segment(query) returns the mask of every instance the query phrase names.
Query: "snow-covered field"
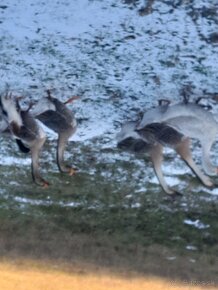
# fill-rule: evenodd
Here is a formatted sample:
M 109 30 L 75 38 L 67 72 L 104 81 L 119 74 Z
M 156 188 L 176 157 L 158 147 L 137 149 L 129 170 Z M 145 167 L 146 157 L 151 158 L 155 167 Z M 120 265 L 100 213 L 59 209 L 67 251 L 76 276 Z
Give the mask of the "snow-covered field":
M 9 88 L 15 94 L 22 95 L 26 97 L 23 103 L 24 108 L 30 100 L 37 100 L 44 96 L 46 89 L 52 89 L 54 94 L 62 100 L 72 95 L 78 95 L 82 98 L 75 102 L 72 108 L 79 122 L 77 133 L 72 139 L 78 142 L 87 142 L 91 144 L 94 137 L 104 139 L 100 148 L 115 147 L 114 136 L 119 129 L 120 123 L 128 119 L 138 119 L 139 114 L 157 103 L 158 98 L 168 98 L 173 101 L 181 100 L 181 90 L 184 85 L 191 85 L 193 89 L 193 97 L 202 96 L 206 92 L 213 94 L 218 93 L 218 42 L 217 38 L 218 16 L 218 4 L 216 0 L 175 1 L 154 1 L 151 13 L 143 16 L 138 11 L 149 2 L 143 1 L 99 0 L 15 0 L 3 0 L 0 5 L 0 91 L 4 92 L 5 88 Z M 1 153 L 0 163 L 6 165 L 11 162 L 6 153 Z M 169 182 L 173 184 L 179 183 L 178 179 L 168 176 Z M 217 105 L 212 101 L 214 112 L 218 112 Z M 47 132 L 51 139 L 56 138 L 54 134 Z M 172 165 L 168 164 L 165 169 L 171 173 L 171 169 L 166 169 Z M 18 163 L 20 158 L 11 161 Z M 179 170 L 185 173 L 185 167 Z M 156 179 L 150 181 L 155 183 Z
M 108 0 L 79 0 L 49 1 L 33 0 L 26 1 L 18 0 L 3 0 L 0 6 L 0 62 L 1 92 L 8 85 L 13 92 L 25 95 L 28 103 L 29 98 L 38 99 L 44 95 L 47 88 L 53 88 L 57 96 L 62 99 L 74 94 L 81 95 L 81 101 L 75 102 L 74 109 L 78 118 L 82 121 L 74 140 L 82 140 L 114 132 L 116 128 L 116 121 L 122 121 L 127 118 L 136 118 L 138 113 L 155 104 L 158 98 L 180 99 L 180 90 L 182 86 L 190 82 L 195 87 L 194 95 L 202 95 L 204 90 L 211 93 L 218 92 L 218 73 L 217 69 L 218 53 L 218 43 L 206 41 L 212 33 L 217 32 L 217 1 L 213 0 L 179 1 L 155 1 L 153 5 L 153 13 L 141 17 L 138 11 L 144 5 L 144 1 L 126 1 Z
M 162 192 L 150 162 L 146 158 L 119 151 L 116 147 L 115 135 L 124 121 L 139 118 L 144 111 L 157 104 L 160 98 L 170 99 L 173 103 L 182 100 L 181 91 L 184 87 L 191 87 L 191 100 L 204 95 L 209 99 L 202 101 L 211 106 L 214 114 L 218 113 L 218 0 L 212 0 L 8 0 L 1 0 L 0 8 L 0 94 L 7 90 L 25 97 L 20 104 L 25 108 L 31 100 L 37 100 L 46 95 L 46 90 L 50 88 L 54 95 L 63 101 L 74 94 L 81 97 L 70 105 L 78 121 L 78 128 L 65 153 L 66 161 L 78 169 L 78 173 L 72 177 L 58 172 L 55 157 L 57 136 L 46 128 L 48 138 L 40 159 L 40 169 L 44 178 L 50 182 L 49 188 L 45 190 L 33 183 L 31 177 L 31 159 L 18 151 L 10 136 L 0 136 L 1 147 L 0 156 L 0 208 L 1 228 L 0 250 L 3 256 L 15 257 L 16 252 L 33 257 L 50 257 L 59 260 L 74 256 L 81 244 L 82 263 L 88 262 L 93 253 L 97 253 L 96 265 L 102 267 L 99 252 L 103 251 L 103 259 L 106 265 L 110 265 L 110 254 L 120 264 L 128 262 L 133 268 L 138 259 L 141 268 L 149 269 L 149 276 L 152 267 L 170 275 L 172 269 L 183 282 L 190 276 L 195 282 L 194 274 L 199 272 L 202 282 L 217 277 L 217 238 L 218 188 L 211 189 L 203 187 L 184 162 L 171 149 L 167 149 L 163 170 L 167 183 L 185 195 L 173 201 Z M 195 140 L 193 144 L 195 161 L 200 165 L 201 148 Z M 149 246 L 161 245 L 161 256 L 151 248 L 152 260 L 148 260 Z M 218 142 L 212 149 L 212 160 L 217 164 Z M 160 263 L 162 255 L 168 263 Z M 144 13 L 150 2 L 153 6 Z M 182 268 L 178 262 L 186 260 Z M 87 242 L 81 242 L 87 234 Z M 120 251 L 122 259 L 117 260 Z M 71 238 L 76 239 L 71 245 Z

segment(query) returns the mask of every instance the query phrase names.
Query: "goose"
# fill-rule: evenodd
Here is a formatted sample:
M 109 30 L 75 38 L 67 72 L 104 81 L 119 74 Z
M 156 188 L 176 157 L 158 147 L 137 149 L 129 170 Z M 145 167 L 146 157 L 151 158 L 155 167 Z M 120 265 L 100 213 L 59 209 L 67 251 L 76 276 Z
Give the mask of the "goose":
M 212 113 L 206 110 L 198 104 L 194 103 L 186 103 L 182 102 L 175 104 L 164 102 L 159 104 L 160 105 L 145 112 L 141 120 L 128 122 L 121 127 L 121 131 L 117 135 L 118 147 L 129 151 L 147 153 L 150 155 L 154 170 L 161 186 L 166 193 L 172 195 L 178 194 L 178 192 L 168 186 L 165 181 L 161 167 L 163 156 L 163 147 L 167 146 L 173 148 L 181 157 L 205 186 L 212 187 L 213 183 L 207 175 L 214 176 L 218 174 L 218 170 L 216 166 L 213 165 L 210 159 L 210 150 L 216 139 L 216 136 L 218 132 L 218 125 Z M 203 173 L 193 160 L 190 148 L 191 139 L 195 139 L 199 140 L 202 147 L 202 166 L 207 176 Z
M 1 111 L 4 121 L 9 129 L 11 134 L 15 139 L 21 151 L 26 153 L 31 152 L 31 168 L 33 181 L 37 184 L 46 187 L 50 184 L 46 180 L 42 178 L 39 168 L 39 155 L 42 148 L 46 139 L 46 135 L 42 128 L 38 125 L 36 121 L 30 113 L 28 108 L 26 111 L 21 109 L 18 99 L 14 100 L 11 94 L 7 94 L 0 96 L 0 105 Z
M 70 103 L 79 98 L 78 96 L 74 96 L 70 98 L 64 102 L 59 101 L 58 99 L 52 96 L 50 90 L 47 90 L 47 96 L 39 100 L 35 106 L 32 112 L 36 119 L 40 120 L 43 124 L 54 131 L 58 134 L 57 148 L 56 159 L 58 167 L 60 172 L 67 173 L 70 175 L 75 175 L 75 169 L 65 163 L 64 158 L 64 151 L 66 147 L 67 143 L 69 139 L 75 132 L 77 127 L 77 123 L 72 111 L 68 109 L 66 105 Z
M 202 147 L 202 165 L 204 170 L 207 175 L 214 176 L 218 175 L 218 170 L 216 166 L 213 165 L 210 159 L 210 153 L 212 145 L 215 143 L 218 132 L 218 125 L 216 120 L 211 112 L 207 110 L 198 103 L 187 103 L 182 102 L 172 105 L 159 106 L 148 111 L 143 115 L 141 122 L 137 125 L 137 129 L 141 129 L 148 124 L 155 122 L 167 122 L 168 125 L 181 132 L 185 136 L 192 139 L 198 139 Z

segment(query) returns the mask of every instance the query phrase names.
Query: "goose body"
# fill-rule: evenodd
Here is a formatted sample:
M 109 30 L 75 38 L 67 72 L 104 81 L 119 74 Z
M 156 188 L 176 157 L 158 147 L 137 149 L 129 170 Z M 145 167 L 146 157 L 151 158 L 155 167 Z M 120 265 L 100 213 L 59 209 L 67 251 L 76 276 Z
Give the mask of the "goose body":
M 73 101 L 76 97 L 70 99 L 64 103 L 60 101 L 56 98 L 52 97 L 48 90 L 48 97 L 42 98 L 36 105 L 33 111 L 34 116 L 39 120 L 46 126 L 56 132 L 58 134 L 57 155 L 56 153 L 57 163 L 58 167 L 61 172 L 69 173 L 70 175 L 74 174 L 73 168 L 65 164 L 64 159 L 64 152 L 67 143 L 70 137 L 75 133 L 77 125 L 76 120 L 72 112 L 67 108 L 66 104 Z
M 199 140 L 201 144 L 202 148 L 202 165 L 205 171 L 209 175 L 218 175 L 217 167 L 213 166 L 210 160 L 210 152 L 211 148 L 215 141 L 218 133 L 218 125 L 212 113 L 206 110 L 201 106 L 197 104 L 193 103 L 178 103 L 178 104 L 166 106 L 163 111 L 162 106 L 152 109 L 144 114 L 141 122 L 137 125 L 137 129 L 140 129 L 150 123 L 157 122 L 165 122 L 180 132 L 185 136 L 191 138 Z
M 192 158 L 192 155 L 189 147 L 191 138 L 198 139 L 202 146 L 202 162 L 203 168 L 208 175 L 217 175 L 217 167 L 213 166 L 210 160 L 210 150 L 216 138 L 218 131 L 218 126 L 212 114 L 196 104 L 192 103 L 185 104 L 183 103 L 179 103 L 174 105 L 165 105 L 154 108 L 146 112 L 140 122 L 129 122 L 123 125 L 117 136 L 118 146 L 120 148 L 136 152 L 147 152 L 151 157 L 155 172 L 164 191 L 170 194 L 175 193 L 165 182 L 161 167 L 163 155 L 162 151 L 164 146 L 167 146 L 175 149 L 176 151 L 198 177 L 204 185 L 209 186 L 213 185 L 212 181 L 199 169 Z
M 31 153 L 32 165 L 31 163 L 32 173 L 32 177 L 35 183 L 39 184 L 43 186 L 47 186 L 49 184 L 41 177 L 39 169 L 39 155 L 46 138 L 46 136 L 42 128 L 38 126 L 37 122 L 29 112 L 28 110 L 26 111 L 22 110 L 19 106 L 18 101 L 16 103 L 13 99 L 11 95 L 6 95 L 1 97 L 0 105 L 4 119 L 13 137 L 15 138 L 18 145 L 21 150 L 26 153 L 30 151 Z
M 138 129 L 139 129 L 150 123 L 161 121 L 170 121 L 180 117 L 186 118 L 187 121 L 189 117 L 190 118 L 194 118 L 200 120 L 205 120 L 205 124 L 215 126 L 216 122 L 212 114 L 201 106 L 197 104 L 193 103 L 189 103 L 185 104 L 186 103 L 182 102 L 177 104 L 171 105 L 169 104 L 165 105 L 161 105 L 151 109 L 149 111 L 145 112 L 141 121 L 138 125 Z

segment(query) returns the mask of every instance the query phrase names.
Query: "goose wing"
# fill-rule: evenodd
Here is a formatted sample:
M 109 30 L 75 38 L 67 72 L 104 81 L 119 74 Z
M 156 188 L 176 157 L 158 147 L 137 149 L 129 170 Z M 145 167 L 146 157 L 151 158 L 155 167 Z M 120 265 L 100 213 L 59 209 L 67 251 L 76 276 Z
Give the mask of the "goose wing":
M 55 111 L 49 110 L 46 111 L 35 117 L 39 120 L 46 126 L 51 129 L 58 133 L 67 129 L 70 128 L 70 125 L 62 115 Z
M 178 130 L 166 123 L 161 123 L 155 122 L 145 126 L 141 129 L 136 129 L 136 131 L 144 141 L 150 144 L 154 144 L 157 142 L 165 146 L 174 146 L 179 143 L 181 142 L 184 137 L 184 135 Z
M 21 111 L 20 114 L 22 121 L 22 125 L 19 125 L 15 120 L 10 123 L 10 126 L 12 134 L 18 139 L 22 140 L 22 142 L 28 145 L 28 143 L 32 142 L 40 137 L 40 129 L 35 119 L 26 111 Z
M 66 105 L 57 99 L 55 98 L 53 98 L 53 104 L 55 105 L 56 109 L 56 111 L 65 121 L 66 122 L 70 124 L 73 122 L 74 117 L 72 111 L 68 109 Z

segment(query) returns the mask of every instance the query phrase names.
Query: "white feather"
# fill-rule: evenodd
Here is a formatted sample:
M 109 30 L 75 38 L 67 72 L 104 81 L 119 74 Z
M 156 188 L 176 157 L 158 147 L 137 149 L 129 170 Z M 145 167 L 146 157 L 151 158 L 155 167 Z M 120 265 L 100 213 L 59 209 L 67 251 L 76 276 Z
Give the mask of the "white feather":
M 4 97 L 1 97 L 1 101 L 3 106 L 3 108 L 6 112 L 7 114 L 6 121 L 10 124 L 12 122 L 14 122 L 18 124 L 18 126 L 22 126 L 22 119 L 18 111 L 17 110 L 15 102 L 10 98 L 6 96 L 2 96 Z

